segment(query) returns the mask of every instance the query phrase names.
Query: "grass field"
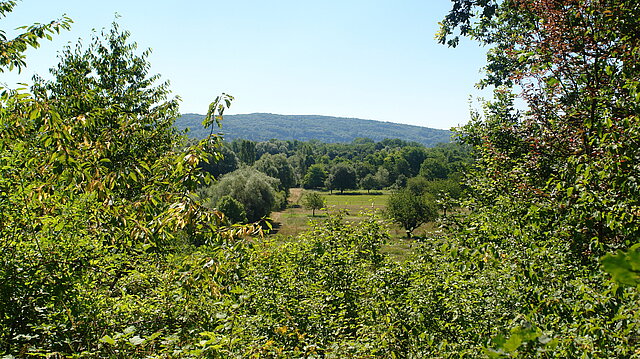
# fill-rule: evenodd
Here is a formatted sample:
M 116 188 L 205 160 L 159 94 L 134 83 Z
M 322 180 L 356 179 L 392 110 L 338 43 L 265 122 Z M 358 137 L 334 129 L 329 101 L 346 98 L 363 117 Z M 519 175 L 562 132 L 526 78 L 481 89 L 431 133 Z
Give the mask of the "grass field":
M 272 213 L 271 217 L 274 223 L 275 234 L 282 236 L 293 236 L 308 229 L 311 221 L 322 221 L 330 213 L 336 213 L 342 210 L 345 220 L 356 221 L 360 220 L 369 213 L 376 212 L 383 216 L 390 191 L 380 191 L 368 193 L 364 191 L 352 191 L 341 194 L 338 192 L 318 191 L 322 196 L 326 204 L 325 208 L 321 210 L 316 210 L 315 216 L 312 216 L 312 211 L 303 207 L 304 194 L 311 191 L 293 187 L 290 192 L 289 202 L 290 207 L 283 211 Z M 382 250 L 398 260 L 405 260 L 416 247 L 416 239 L 407 239 L 404 229 L 392 223 L 389 228 L 391 240 Z M 417 237 L 422 237 L 436 230 L 433 223 L 428 223 L 415 230 L 413 234 Z

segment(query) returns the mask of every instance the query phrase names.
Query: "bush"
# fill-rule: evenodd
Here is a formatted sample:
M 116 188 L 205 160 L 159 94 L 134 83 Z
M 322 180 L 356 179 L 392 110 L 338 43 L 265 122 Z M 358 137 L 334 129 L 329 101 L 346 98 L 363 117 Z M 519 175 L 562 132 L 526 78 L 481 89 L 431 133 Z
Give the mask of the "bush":
M 268 176 L 250 167 L 245 167 L 225 175 L 217 182 L 208 187 L 201 190 L 200 194 L 206 202 L 208 207 L 213 207 L 222 197 L 229 196 L 243 205 L 248 221 L 255 222 L 269 215 L 272 211 L 283 207 L 286 203 L 286 198 L 284 193 L 276 190 L 279 186 L 279 180 Z
M 225 214 L 226 218 L 232 223 L 244 223 L 247 221 L 246 212 L 243 205 L 232 197 L 228 195 L 222 197 L 217 201 L 216 206 L 217 209 Z

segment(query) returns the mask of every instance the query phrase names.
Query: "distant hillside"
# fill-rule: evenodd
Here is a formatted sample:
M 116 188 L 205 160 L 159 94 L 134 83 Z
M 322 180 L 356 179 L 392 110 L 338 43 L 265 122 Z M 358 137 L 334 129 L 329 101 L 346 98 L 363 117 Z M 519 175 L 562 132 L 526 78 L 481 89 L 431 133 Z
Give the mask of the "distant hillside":
M 217 128 L 213 131 L 223 133 L 226 140 L 230 141 L 237 138 L 247 139 L 255 141 L 265 141 L 271 139 L 307 141 L 314 139 L 329 143 L 348 143 L 359 137 L 368 138 L 377 141 L 387 138 L 418 142 L 430 147 L 438 143 L 450 142 L 451 131 L 401 124 L 369 120 L 313 115 L 282 115 L 262 113 L 252 113 L 254 114 L 230 115 L 224 115 L 222 132 Z M 204 129 L 201 124 L 204 115 L 194 114 L 184 114 L 176 121 L 176 125 L 180 130 L 190 128 L 189 136 L 195 138 L 204 138 L 209 134 L 209 130 Z

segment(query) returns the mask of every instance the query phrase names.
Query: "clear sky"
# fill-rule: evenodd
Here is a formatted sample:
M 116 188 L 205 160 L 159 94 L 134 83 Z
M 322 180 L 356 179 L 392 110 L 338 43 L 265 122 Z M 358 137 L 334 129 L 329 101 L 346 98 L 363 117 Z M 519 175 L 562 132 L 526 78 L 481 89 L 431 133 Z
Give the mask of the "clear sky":
M 34 72 L 46 78 L 49 68 L 55 65 L 57 53 L 68 43 L 74 44 L 80 37 L 88 44 L 92 29 L 108 28 L 118 13 L 121 27 L 131 32 L 140 49 L 151 48 L 151 72 L 170 80 L 173 93 L 181 97 L 181 112 L 205 113 L 210 101 L 223 91 L 236 97 L 228 114 L 260 112 L 287 114 L 311 114 L 361 118 L 402 123 L 444 129 L 466 123 L 469 117 L 469 96 L 479 94 L 474 85 L 480 78 L 486 50 L 467 40 L 453 50 L 434 41 L 439 22 L 451 7 L 449 0 L 327 0 L 319 1 L 281 0 L 195 0 L 191 1 L 145 0 L 23 0 L 7 18 L 0 20 L 0 27 L 8 32 L 18 26 L 51 20 L 65 14 L 73 19 L 72 29 L 43 44 L 40 49 L 28 51 L 28 68 L 20 75 L 1 73 L 0 80 L 13 87 L 16 82 L 27 82 Z

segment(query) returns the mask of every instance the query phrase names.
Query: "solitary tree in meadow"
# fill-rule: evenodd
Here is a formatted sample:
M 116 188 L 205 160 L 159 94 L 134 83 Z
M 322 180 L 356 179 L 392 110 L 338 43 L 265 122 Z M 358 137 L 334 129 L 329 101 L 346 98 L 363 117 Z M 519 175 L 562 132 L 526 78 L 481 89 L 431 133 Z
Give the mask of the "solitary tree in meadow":
M 321 195 L 319 193 L 315 192 L 311 192 L 307 194 L 306 193 L 303 203 L 304 207 L 312 210 L 312 216 L 316 217 L 315 216 L 315 210 L 323 208 L 325 206 L 325 202 Z
M 406 230 L 407 238 L 411 238 L 412 232 L 422 224 L 435 220 L 437 217 L 437 210 L 435 205 L 424 196 L 419 196 L 406 188 L 392 194 L 388 199 L 387 208 L 388 215 L 396 222 L 400 224 Z

